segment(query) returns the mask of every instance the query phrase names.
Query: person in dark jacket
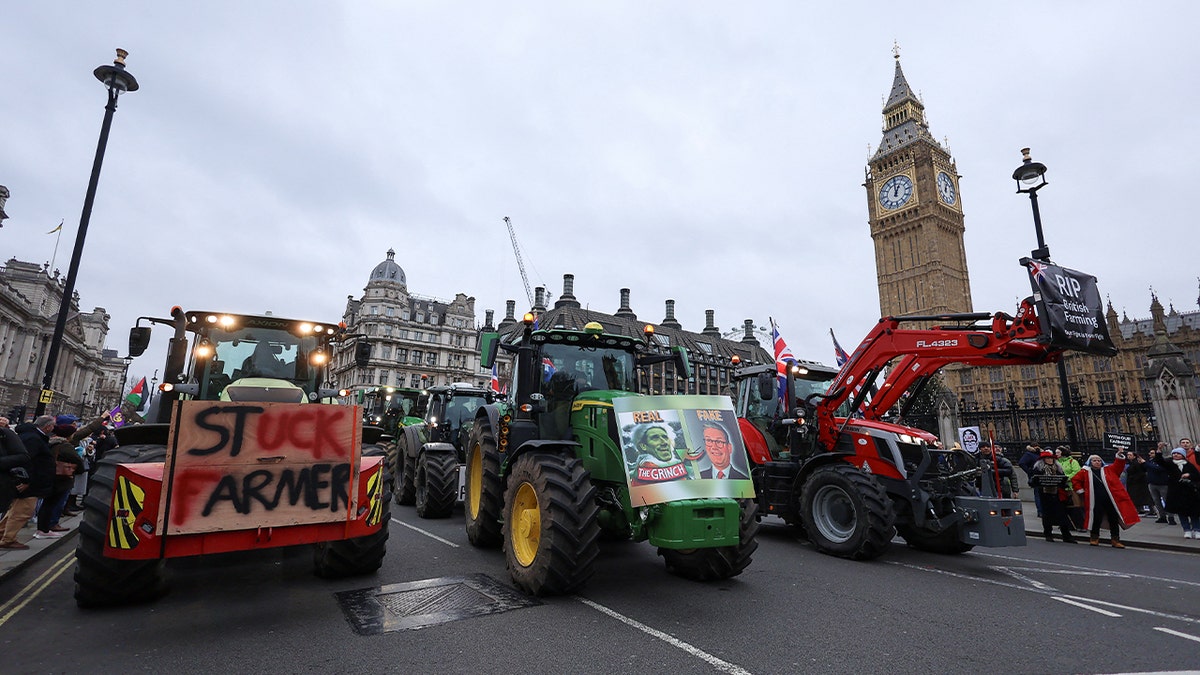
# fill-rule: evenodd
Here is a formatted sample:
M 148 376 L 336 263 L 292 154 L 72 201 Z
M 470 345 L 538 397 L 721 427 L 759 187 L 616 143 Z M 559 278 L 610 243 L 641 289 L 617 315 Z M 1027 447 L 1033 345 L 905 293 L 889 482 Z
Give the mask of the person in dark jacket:
M 1196 538 L 1200 533 L 1200 464 L 1193 456 L 1189 457 L 1186 449 L 1182 447 L 1174 448 L 1170 459 L 1156 458 L 1155 462 L 1164 468 L 1170 476 L 1166 501 L 1166 509 L 1177 516 L 1184 532 L 1184 538 Z
M 60 520 L 75 482 L 75 476 L 85 472 L 85 465 L 75 448 L 78 442 L 100 428 L 107 418 L 98 418 L 80 430 L 73 422 L 73 418 L 59 416 L 57 425 L 53 428 L 50 445 L 57 464 L 74 466 L 72 473 L 61 475 L 56 475 L 51 496 L 43 499 L 43 503 L 38 513 L 38 531 L 33 535 L 43 534 L 42 538 L 56 534 L 60 535 L 70 529 L 60 525 Z
M 1168 513 L 1165 507 L 1165 503 L 1170 476 L 1165 469 L 1155 459 L 1161 457 L 1165 458 L 1167 451 L 1167 443 L 1159 442 L 1156 448 L 1152 449 L 1148 461 L 1143 465 L 1146 471 L 1147 486 L 1151 496 L 1151 501 L 1157 515 L 1156 523 L 1163 523 L 1172 525 L 1176 524 L 1173 514 Z
M 1004 455 L 1000 445 L 980 445 L 980 464 L 985 474 L 980 478 L 983 494 L 990 494 L 994 492 L 997 478 L 989 473 L 994 467 L 999 479 L 1001 497 L 1010 498 L 1019 493 L 1015 471 L 1012 462 Z M 982 485 L 983 480 L 990 481 L 987 486 Z
M 50 434 L 55 425 L 55 417 L 48 415 L 37 417 L 33 422 L 19 425 L 16 430 L 30 457 L 30 482 L 28 490 L 24 494 L 29 498 L 47 500 L 53 491 L 55 475 L 55 457 L 49 445 Z M 48 529 L 43 534 L 39 523 L 39 532 L 35 532 L 35 538 L 54 538 L 62 535 L 59 533 L 50 533 Z M 49 528 L 48 518 L 44 527 Z
M 1153 506 L 1153 500 L 1148 487 L 1148 483 L 1145 458 L 1135 452 L 1126 452 L 1125 486 L 1129 495 L 1140 514 L 1147 516 L 1157 516 L 1157 511 Z
M 1023 469 L 1030 482 L 1032 479 L 1034 469 L 1040 461 L 1041 447 L 1036 443 L 1027 446 L 1024 452 L 1018 460 L 1018 466 Z M 1037 490 L 1033 490 L 1034 500 L 1037 511 L 1037 517 L 1042 518 L 1041 503 L 1041 493 Z
M 0 519 L 0 549 L 16 550 L 29 549 L 28 545 L 17 541 L 17 536 L 32 515 L 37 498 L 26 496 L 30 480 L 30 459 L 20 439 L 13 429 L 4 424 L 0 429 L 0 511 L 4 511 L 4 517 Z
M 1046 450 L 1041 453 L 1042 462 L 1035 466 L 1031 482 L 1033 489 L 1042 493 L 1043 532 L 1047 542 L 1053 542 L 1052 528 L 1056 526 L 1060 527 L 1063 543 L 1075 543 L 1067 513 L 1067 509 L 1069 494 L 1066 489 L 1067 479 L 1062 468 L 1055 460 L 1055 453 Z

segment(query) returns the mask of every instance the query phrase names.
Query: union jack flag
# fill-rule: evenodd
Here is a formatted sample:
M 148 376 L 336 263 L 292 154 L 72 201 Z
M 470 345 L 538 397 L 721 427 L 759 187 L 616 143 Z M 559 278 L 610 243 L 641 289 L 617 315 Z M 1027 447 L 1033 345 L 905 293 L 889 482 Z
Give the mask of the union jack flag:
M 777 324 L 771 319 L 773 347 L 779 386 L 779 398 L 783 400 L 786 396 L 786 374 L 789 364 L 794 363 L 796 359 L 779 332 Z
M 1028 264 L 1031 275 L 1040 286 L 1045 282 L 1046 265 L 1037 261 L 1030 260 Z
M 491 376 L 490 387 L 492 391 L 499 393 L 501 392 L 498 375 L 497 365 L 494 363 L 491 370 Z
M 831 327 L 830 334 L 832 339 L 836 361 L 836 365 L 840 368 L 849 360 L 849 356 L 838 342 L 832 328 Z
M 548 357 L 543 357 L 542 363 L 543 367 L 543 382 L 548 382 L 555 373 L 556 369 L 552 360 Z

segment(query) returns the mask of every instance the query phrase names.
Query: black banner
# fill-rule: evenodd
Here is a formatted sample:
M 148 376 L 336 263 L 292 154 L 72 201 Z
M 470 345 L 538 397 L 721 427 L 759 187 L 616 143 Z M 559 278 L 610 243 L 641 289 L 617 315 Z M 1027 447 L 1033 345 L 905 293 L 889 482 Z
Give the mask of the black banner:
M 1136 438 L 1133 434 L 1111 433 L 1107 432 L 1103 434 L 1103 442 L 1105 447 L 1118 451 L 1126 451 L 1124 452 L 1136 451 L 1137 445 Z
M 1024 258 L 1020 261 L 1028 270 L 1041 325 L 1042 338 L 1055 348 L 1075 350 L 1102 356 L 1114 356 L 1119 352 L 1110 339 L 1104 313 L 1104 307 L 1094 276 L 1056 265 L 1050 262 Z

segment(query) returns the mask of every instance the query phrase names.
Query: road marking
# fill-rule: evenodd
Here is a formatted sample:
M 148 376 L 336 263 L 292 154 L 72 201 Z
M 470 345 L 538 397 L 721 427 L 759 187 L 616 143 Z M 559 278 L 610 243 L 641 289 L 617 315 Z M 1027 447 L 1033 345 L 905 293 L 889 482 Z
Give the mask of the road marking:
M 1052 599 L 1061 602 L 1095 612 L 1109 617 L 1120 618 L 1122 615 L 1116 613 L 1090 606 L 1089 605 L 1062 597 L 1052 597 Z
M 45 571 L 17 593 L 14 597 L 1 606 L 0 625 L 1 627 L 18 612 L 23 608 L 69 568 L 74 554 L 73 550 L 54 563 Z M 28 597 L 14 605 L 27 592 Z
M 1023 575 L 1011 568 L 1000 566 L 993 566 L 992 568 L 1039 589 L 1049 591 L 1054 590 L 1052 586 L 1036 580 L 1030 577 Z
M 896 561 L 885 561 L 885 564 L 894 565 L 924 572 L 931 572 L 966 580 L 1051 596 L 1055 598 L 1064 597 L 1079 601 L 1102 605 L 1116 609 L 1145 614 L 1159 618 L 1180 621 L 1193 624 L 1200 624 L 1200 619 L 1182 615 L 1173 614 L 1119 604 L 1097 599 L 1071 595 L 1063 596 L 1055 595 L 1058 591 L 1035 588 L 1029 586 L 964 574 L 926 566 L 903 563 Z M 1150 580 L 1154 577 L 1144 577 Z M 1139 575 L 1130 575 L 1135 578 Z
M 977 550 L 972 553 L 981 557 L 989 557 L 1022 562 L 1027 564 L 1034 563 L 1039 563 L 1077 570 L 1094 572 L 1098 575 L 1134 579 L 1141 579 L 1166 582 L 1182 585 L 1200 586 L 1200 582 L 1132 573 L 1121 571 L 1049 561 L 1038 560 L 994 553 L 981 552 Z M 1069 572 L 1062 570 L 1052 570 L 1044 568 L 1031 567 L 1023 568 L 1018 566 L 1012 569 L 1064 574 Z M 1163 553 L 1170 553 L 1166 551 L 1159 551 Z
M 432 533 L 417 527 L 401 521 L 395 518 L 391 518 L 391 521 L 438 541 L 452 547 L 459 549 L 460 545 L 440 537 Z
M 1200 642 L 1200 637 L 1176 631 L 1163 627 L 1155 627 L 1154 630 L 1190 640 Z
M 623 623 L 691 654 L 703 660 L 708 663 L 719 671 L 736 675 L 751 675 L 750 672 L 736 665 L 723 660 L 671 635 L 648 626 L 597 603 L 579 596 L 573 596 L 576 600 Z

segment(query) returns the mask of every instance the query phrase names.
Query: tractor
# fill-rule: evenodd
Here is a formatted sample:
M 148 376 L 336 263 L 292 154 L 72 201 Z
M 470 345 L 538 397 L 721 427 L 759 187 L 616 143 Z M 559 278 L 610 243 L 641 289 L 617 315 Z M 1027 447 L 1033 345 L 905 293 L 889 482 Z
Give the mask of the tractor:
M 100 461 L 85 503 L 76 555 L 75 599 L 82 608 L 150 601 L 166 592 L 165 560 L 173 558 L 297 545 L 313 546 L 315 574 L 327 578 L 373 573 L 382 565 L 388 537 L 390 481 L 376 429 L 362 427 L 360 407 L 336 405 L 337 390 L 323 389 L 333 344 L 357 337 L 346 334 L 344 326 L 266 316 L 184 311 L 176 306 L 168 318 L 141 317 L 130 333 L 129 354 L 140 356 L 150 343 L 151 329 L 143 321 L 172 327 L 161 393 L 152 401 L 147 424 L 119 426 L 115 433 L 120 444 Z M 356 362 L 364 364 L 365 349 L 357 349 Z
M 480 335 L 481 367 L 491 368 L 500 349 L 515 356 L 513 398 L 482 406 L 477 412 L 467 443 L 466 464 L 465 526 L 469 541 L 478 548 L 503 545 L 508 570 L 516 586 L 534 596 L 570 593 L 585 584 L 593 572 L 600 537 L 651 542 L 666 561 L 669 572 L 695 580 L 726 579 L 741 573 L 751 561 L 758 525 L 754 500 L 704 496 L 635 506 L 616 411 L 625 397 L 638 397 L 638 367 L 673 360 L 676 373 L 687 377 L 690 367 L 685 350 L 677 345 L 667 352 L 651 344 L 652 326 L 647 326 L 645 339 L 605 333 L 602 324 L 590 321 L 582 330 L 561 328 L 535 329 L 533 314 L 527 314 L 506 341 L 490 330 Z M 655 397 L 680 401 L 691 397 Z
M 407 423 L 397 432 L 392 470 L 395 478 L 395 500 L 400 505 L 415 505 L 418 516 L 429 519 L 449 517 L 456 503 L 461 500 L 461 467 L 465 459 L 464 450 L 477 410 L 484 405 L 494 403 L 498 397 L 496 392 L 464 383 L 430 387 L 422 396 L 416 410 L 423 412 L 424 419 L 416 423 Z

